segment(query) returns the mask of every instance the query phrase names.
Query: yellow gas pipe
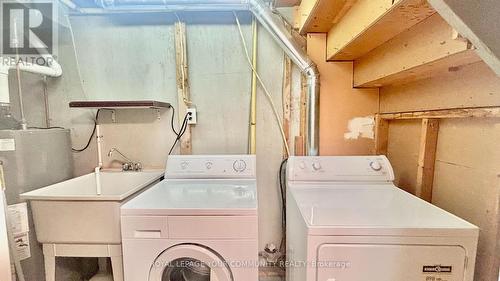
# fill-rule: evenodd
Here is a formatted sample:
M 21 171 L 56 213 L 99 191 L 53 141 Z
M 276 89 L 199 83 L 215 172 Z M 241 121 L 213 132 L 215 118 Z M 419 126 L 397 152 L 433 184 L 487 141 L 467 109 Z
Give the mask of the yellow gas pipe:
M 251 97 L 250 108 L 250 129 L 249 140 L 250 138 L 249 145 L 249 154 L 256 154 L 256 127 L 257 119 L 256 115 L 257 105 L 256 101 L 257 89 L 257 79 L 255 71 L 252 71 Z M 257 25 L 257 21 L 253 17 L 252 26 L 252 61 L 253 69 L 257 69 L 257 48 L 258 42 Z

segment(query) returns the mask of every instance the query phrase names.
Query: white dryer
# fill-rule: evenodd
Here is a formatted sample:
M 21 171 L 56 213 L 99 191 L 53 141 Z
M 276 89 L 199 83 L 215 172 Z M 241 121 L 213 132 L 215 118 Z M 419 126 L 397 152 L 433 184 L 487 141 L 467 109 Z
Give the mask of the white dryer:
M 393 185 L 394 173 L 386 156 L 357 156 L 355 157 L 293 157 L 288 160 L 287 173 L 288 186 L 287 199 L 287 251 L 289 266 L 287 273 L 287 281 L 472 281 L 473 277 L 479 228 L 398 188 Z
M 255 157 L 248 155 L 224 156 L 169 156 L 164 180 L 157 184 L 122 206 L 121 219 L 123 246 L 124 272 L 124 281 L 256 281 L 258 277 L 258 235 L 256 178 Z

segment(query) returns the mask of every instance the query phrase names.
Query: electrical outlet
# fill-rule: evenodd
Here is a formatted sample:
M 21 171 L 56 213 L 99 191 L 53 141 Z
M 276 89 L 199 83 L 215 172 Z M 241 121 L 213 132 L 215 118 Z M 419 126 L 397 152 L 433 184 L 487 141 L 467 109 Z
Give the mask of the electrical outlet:
M 188 108 L 187 111 L 188 116 L 187 123 L 193 125 L 197 123 L 197 115 L 196 108 Z

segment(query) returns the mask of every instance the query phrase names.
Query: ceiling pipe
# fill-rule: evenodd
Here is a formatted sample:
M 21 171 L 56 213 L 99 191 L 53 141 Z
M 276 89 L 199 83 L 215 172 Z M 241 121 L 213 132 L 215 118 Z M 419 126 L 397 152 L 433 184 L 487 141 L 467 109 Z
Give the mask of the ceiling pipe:
M 306 153 L 310 156 L 314 156 L 319 155 L 319 98 L 320 94 L 319 79 L 319 72 L 316 66 L 299 44 L 295 40 L 290 32 L 281 19 L 277 18 L 267 3 L 262 0 L 96 0 L 96 3 L 104 9 L 118 11 L 149 10 L 156 11 L 160 10 L 167 11 L 224 11 L 247 10 L 251 11 L 260 23 L 272 36 L 284 51 L 299 68 L 306 78 L 307 88 L 307 120 Z

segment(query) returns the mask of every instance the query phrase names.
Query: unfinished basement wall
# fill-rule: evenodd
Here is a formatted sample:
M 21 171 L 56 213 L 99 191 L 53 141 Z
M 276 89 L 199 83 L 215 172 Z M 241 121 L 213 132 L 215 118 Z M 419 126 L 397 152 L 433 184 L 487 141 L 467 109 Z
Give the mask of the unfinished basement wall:
M 441 119 L 437 146 L 432 203 L 480 227 L 480 232 L 475 281 L 491 281 L 498 280 L 498 269 L 500 261 L 500 247 L 498 237 L 500 218 L 499 210 L 500 192 L 500 118 L 471 118 L 467 119 Z M 380 90 L 380 113 L 488 106 L 500 106 L 500 80 L 487 65 L 482 62 L 452 69 L 444 75 L 407 84 L 384 87 Z M 413 194 L 415 191 L 421 122 L 417 121 L 391 121 L 389 129 L 388 156 L 394 167 L 396 175 L 396 184 Z
M 320 155 L 369 155 L 373 153 L 374 141 L 374 125 L 373 116 L 378 112 L 379 94 L 379 89 L 355 89 L 352 87 L 353 83 L 353 62 L 327 62 L 325 57 L 326 51 L 326 34 L 314 33 L 307 34 L 307 50 L 312 59 L 317 65 L 320 72 Z
M 175 68 L 174 27 L 175 16 L 171 14 L 132 14 L 69 16 L 77 47 L 75 53 L 66 14 L 62 13 L 59 18 L 59 50 L 58 59 L 63 69 L 63 76 L 59 79 L 48 79 L 48 86 L 51 126 L 60 126 L 71 129 L 73 146 L 79 148 L 85 146 L 92 130 L 95 110 L 69 109 L 68 102 L 76 100 L 129 100 L 152 99 L 169 102 L 177 109 L 178 101 Z M 193 154 L 246 154 L 248 150 L 248 136 L 251 72 L 246 60 L 236 24 L 232 13 L 205 13 L 189 14 L 179 13 L 180 17 L 186 21 L 188 58 L 192 103 L 197 106 L 198 124 L 192 127 L 192 140 Z M 171 110 L 161 110 L 159 120 L 155 110 L 117 110 L 114 124 L 109 111 L 102 111 L 99 119 L 102 126 L 104 167 L 119 167 L 119 163 L 106 156 L 110 148 L 115 147 L 131 158 L 142 162 L 145 168 L 156 168 L 163 169 L 168 152 L 175 138 L 170 128 Z M 279 245 L 281 238 L 281 211 L 277 175 L 283 152 L 283 148 L 279 130 L 268 101 L 259 86 L 257 96 L 258 105 L 257 118 L 257 140 L 259 215 L 259 240 L 261 250 L 267 242 Z M 259 46 L 258 69 L 280 112 L 282 103 L 283 51 L 263 28 L 259 28 Z M 39 75 L 23 74 L 26 116 L 30 126 L 45 126 L 44 117 L 43 84 Z M 94 138 L 85 152 L 74 154 L 75 176 L 92 172 L 97 163 L 97 152 Z M 249 13 L 240 13 L 240 19 L 247 44 L 251 50 L 251 18 Z M 17 105 L 15 75 L 11 75 L 12 104 Z M 300 90 L 300 81 L 295 68 L 292 89 Z M 18 109 L 15 105 L 14 112 L 18 117 Z

